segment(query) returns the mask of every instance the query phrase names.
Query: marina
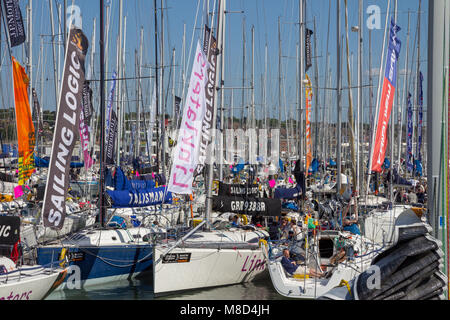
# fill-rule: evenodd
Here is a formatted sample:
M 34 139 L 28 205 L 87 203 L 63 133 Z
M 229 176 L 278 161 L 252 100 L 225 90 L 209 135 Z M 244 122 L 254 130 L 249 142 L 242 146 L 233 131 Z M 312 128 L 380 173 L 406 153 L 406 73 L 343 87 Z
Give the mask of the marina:
M 450 254 L 450 85 L 450 0 L 317 0 L 129 0 L 2 0 L 1 5 L 0 54 L 0 300 L 91 301 L 193 301 L 170 309 L 179 316 L 268 315 L 270 302 L 314 301 L 317 305 L 338 301 L 449 300 Z M 241 302 L 207 309 L 207 301 Z

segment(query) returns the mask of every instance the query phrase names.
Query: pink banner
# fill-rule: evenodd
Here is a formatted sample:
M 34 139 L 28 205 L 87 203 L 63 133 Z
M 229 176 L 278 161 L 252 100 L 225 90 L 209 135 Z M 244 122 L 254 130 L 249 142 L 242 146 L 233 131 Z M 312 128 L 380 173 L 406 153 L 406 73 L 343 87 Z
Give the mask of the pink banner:
M 185 101 L 182 120 L 178 136 L 178 140 L 173 155 L 173 160 L 168 187 L 168 191 L 179 194 L 192 194 L 192 185 L 195 169 L 198 164 L 200 145 L 200 141 L 202 134 L 202 123 L 205 115 L 206 105 L 205 93 L 206 89 L 208 63 L 199 42 L 198 41 L 194 64 L 192 70 L 189 87 Z
M 88 169 L 92 166 L 94 162 L 89 153 L 89 127 L 85 124 L 83 112 L 80 112 L 79 130 L 81 142 L 81 144 L 84 156 L 84 164 L 86 169 Z

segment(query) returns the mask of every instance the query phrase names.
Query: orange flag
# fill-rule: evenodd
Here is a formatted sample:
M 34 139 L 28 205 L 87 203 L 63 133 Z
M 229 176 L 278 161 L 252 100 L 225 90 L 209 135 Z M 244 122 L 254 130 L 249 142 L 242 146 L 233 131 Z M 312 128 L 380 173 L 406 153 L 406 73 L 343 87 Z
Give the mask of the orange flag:
M 35 131 L 32 119 L 31 111 L 29 103 L 27 88 L 29 83 L 29 79 L 23 68 L 13 56 L 12 61 L 13 68 L 14 90 L 15 104 L 16 122 L 18 142 L 18 152 L 19 158 L 18 160 L 19 170 L 18 184 L 23 186 L 28 179 L 29 179 L 35 168 L 34 159 L 35 135 Z

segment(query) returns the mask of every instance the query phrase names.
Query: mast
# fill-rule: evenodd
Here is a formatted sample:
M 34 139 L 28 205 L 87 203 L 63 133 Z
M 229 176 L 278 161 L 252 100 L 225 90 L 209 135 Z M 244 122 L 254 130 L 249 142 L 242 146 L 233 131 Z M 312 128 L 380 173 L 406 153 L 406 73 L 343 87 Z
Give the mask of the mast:
M 336 73 L 337 89 L 337 129 L 336 150 L 337 178 L 336 177 L 337 184 L 336 182 L 337 189 L 336 191 L 339 195 L 341 188 L 341 84 L 341 56 L 340 21 L 340 12 L 341 0 L 337 0 L 337 18 L 336 35 L 337 45 L 336 43 L 337 51 L 337 69 Z
M 255 34 L 254 36 L 255 30 L 254 26 L 253 24 L 251 29 L 252 51 L 252 74 L 251 79 L 252 99 L 252 129 L 256 129 L 255 108 L 255 62 L 254 64 L 255 56 Z
M 105 125 L 106 127 L 105 118 L 105 89 L 104 84 L 105 80 L 104 67 L 105 58 L 104 45 L 104 1 L 100 0 L 100 111 L 101 119 L 100 142 L 100 172 L 99 195 L 99 222 L 101 227 L 104 227 L 104 220 L 106 216 L 106 211 L 104 195 L 105 167 L 105 157 L 106 153 L 104 152 L 105 146 Z
M 415 118 L 416 133 L 417 131 L 416 138 L 416 152 L 414 159 L 420 159 L 419 140 L 419 134 L 421 134 L 419 131 L 419 112 L 420 88 L 419 90 L 420 84 L 420 42 L 421 20 L 421 0 L 419 0 L 418 17 L 418 30 L 417 37 L 418 41 L 417 48 L 417 57 L 416 84 L 416 94 L 415 96 L 416 102 L 414 110 L 415 111 L 415 115 L 414 120 Z
M 117 85 L 117 108 L 118 124 L 117 145 L 116 162 L 117 166 L 120 166 L 121 140 L 121 134 L 123 126 L 122 110 L 123 106 L 122 99 L 122 86 L 123 70 L 122 60 L 123 48 L 123 0 L 119 0 L 119 27 L 118 46 L 117 69 L 119 79 Z
M 408 83 L 409 75 L 408 69 L 409 57 L 409 52 L 410 30 L 410 12 L 408 9 L 408 25 L 407 34 L 406 51 L 405 68 L 405 72 L 403 88 L 403 102 L 404 104 L 407 100 Z M 402 117 L 400 112 L 399 119 L 400 125 L 398 141 L 399 146 L 398 151 L 398 172 L 400 172 L 400 164 L 402 139 Z M 405 127 L 405 136 L 407 139 L 407 124 Z
M 33 97 L 32 93 L 33 83 L 33 70 L 32 66 L 33 62 L 32 57 L 33 59 L 32 50 L 32 36 L 33 29 L 32 25 L 33 21 L 32 19 L 33 5 L 33 0 L 29 0 L 28 11 L 28 64 L 29 86 L 29 92 L 28 96 L 29 100 L 29 105 L 32 111 L 31 111 L 33 114 L 33 102 L 32 97 Z
M 428 18 L 429 23 L 428 34 L 428 60 L 427 103 L 428 107 L 427 118 L 427 180 L 428 188 L 427 192 L 428 198 L 428 220 L 433 229 L 432 236 L 441 239 L 442 235 L 439 231 L 439 221 L 440 217 L 444 218 L 445 214 L 444 209 L 445 208 L 439 195 L 442 176 L 440 172 L 440 167 L 445 164 L 441 163 L 443 155 L 441 154 L 442 134 L 442 125 L 444 121 L 442 118 L 442 109 L 444 106 L 443 96 L 445 98 L 443 81 L 444 77 L 444 70 L 449 70 L 449 50 L 448 41 L 450 26 L 450 8 L 448 1 L 442 0 L 429 1 Z
M 224 131 L 225 127 L 224 122 L 224 110 L 225 102 L 224 104 L 225 94 L 223 89 L 224 87 L 225 63 L 222 63 L 221 67 L 220 88 L 221 97 L 220 110 L 220 128 L 221 134 L 219 140 L 219 158 L 218 156 L 219 164 L 219 180 L 223 182 L 223 176 L 224 142 Z M 224 14 L 221 18 L 223 24 L 222 29 L 222 59 L 224 62 L 225 56 L 225 31 L 226 15 Z M 210 39 L 208 43 L 212 40 Z
M 56 60 L 55 36 L 54 18 L 53 7 L 53 1 L 49 1 L 50 7 L 50 16 L 51 28 L 52 36 L 51 34 L 52 43 L 53 63 L 54 82 L 55 96 L 55 107 L 58 103 L 58 82 L 59 84 L 58 76 Z
M 163 97 L 164 77 L 164 0 L 161 0 L 161 25 L 160 29 L 161 37 L 161 71 L 160 76 L 159 97 L 160 97 L 158 106 L 160 107 L 161 111 L 161 173 L 165 176 L 165 161 L 166 161 L 165 157 L 166 153 L 165 146 L 165 105 Z
M 315 75 L 315 88 L 316 86 L 315 93 L 315 133 L 314 154 L 314 158 L 318 159 L 318 155 L 319 133 L 319 96 L 318 91 L 319 83 L 318 79 L 319 75 L 318 63 L 317 40 L 317 38 L 316 17 L 314 16 L 313 22 L 314 28 L 314 52 L 316 60 L 314 71 Z
M 299 156 L 298 161 L 300 161 L 300 165 L 301 171 L 303 168 L 303 143 L 304 139 L 302 139 L 303 127 L 303 89 L 304 85 L 303 81 L 304 75 L 304 59 L 303 61 L 304 53 L 304 31 L 305 33 L 304 26 L 304 0 L 299 0 L 299 45 L 300 59 L 299 63 L 300 71 L 298 76 L 299 88 L 299 99 L 298 103 L 299 111 L 298 115 L 299 115 L 298 133 L 299 137 L 298 142 L 298 152 Z
M 366 195 L 367 196 L 370 189 L 370 182 L 372 162 L 373 151 L 375 142 L 376 130 L 376 123 L 378 120 L 378 107 L 380 99 L 383 73 L 383 66 L 385 50 L 386 39 L 388 27 L 390 0 L 388 0 L 386 15 L 383 43 L 380 63 L 379 74 L 378 86 L 377 93 L 376 112 L 373 123 L 372 139 L 370 147 L 369 157 L 368 176 Z
M 347 63 L 348 85 L 349 88 L 348 93 L 349 108 L 348 109 L 348 124 L 350 129 L 349 132 L 349 137 L 351 156 L 352 170 L 351 168 L 352 174 L 352 180 L 353 186 L 352 190 L 355 191 L 357 186 L 357 184 L 356 157 L 354 138 L 353 132 L 355 128 L 354 124 L 353 113 L 353 105 L 352 86 L 350 66 L 349 46 L 348 25 L 348 9 L 347 0 L 345 0 L 345 17 L 346 39 L 346 47 Z
M 282 75 L 281 64 L 282 51 L 281 42 L 281 32 L 280 17 L 278 17 L 278 125 L 281 131 L 281 121 L 282 117 L 281 110 L 282 109 L 281 104 L 281 88 L 282 78 L 281 73 Z
M 154 26 L 154 30 L 155 52 L 155 79 L 156 101 L 156 119 L 158 119 L 159 111 L 159 96 L 158 92 L 159 88 L 159 82 L 158 61 L 158 37 L 157 33 L 158 33 L 157 11 L 157 5 L 156 0 L 154 0 L 154 18 L 155 22 Z M 160 158 L 159 157 L 159 145 L 157 142 L 156 147 L 157 147 L 156 155 L 158 170 L 160 165 L 159 162 Z M 156 126 L 157 132 L 157 141 L 159 140 L 159 133 L 158 126 Z
M 205 218 L 209 223 L 211 219 L 212 203 L 212 188 L 214 168 L 214 161 L 212 156 L 210 162 L 207 168 L 207 182 L 205 186 L 207 194 L 206 201 L 206 214 Z M 217 66 L 221 66 L 223 62 L 222 59 L 223 48 L 222 45 L 222 38 L 223 18 L 226 6 L 226 0 L 217 0 L 219 1 L 217 37 L 217 47 L 219 51 L 217 58 Z M 211 131 L 211 140 L 213 144 L 216 140 L 216 129 L 215 131 L 217 118 L 215 115 L 212 120 Z M 218 114 L 217 113 L 217 107 L 218 97 L 217 93 L 214 97 L 214 115 Z
M 357 170 L 358 174 L 357 179 L 356 189 L 359 196 L 362 192 L 361 187 L 362 186 L 361 181 L 363 180 L 364 162 L 364 152 L 360 153 L 363 149 L 364 138 L 364 123 L 363 92 L 362 86 L 363 72 L 363 8 L 363 0 L 359 0 L 359 4 L 358 35 L 358 74 L 357 78 L 358 84 L 357 83 L 358 89 L 357 88 L 358 98 L 358 107 L 357 105 L 358 113 L 358 118 L 357 122 L 358 124 L 357 149 Z M 362 157 L 363 161 L 360 161 Z

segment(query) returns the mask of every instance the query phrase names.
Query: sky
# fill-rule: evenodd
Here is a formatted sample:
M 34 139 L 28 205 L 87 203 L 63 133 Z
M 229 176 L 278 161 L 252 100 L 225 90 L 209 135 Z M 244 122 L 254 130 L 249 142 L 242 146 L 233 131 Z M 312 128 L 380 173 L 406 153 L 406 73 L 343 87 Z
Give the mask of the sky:
M 263 116 L 262 79 L 267 79 L 267 107 L 272 117 L 278 117 L 278 85 L 279 81 L 278 58 L 278 19 L 281 23 L 282 68 L 281 72 L 282 84 L 282 118 L 297 118 L 297 58 L 296 48 L 299 38 L 299 0 L 227 0 L 224 83 L 227 88 L 238 88 L 226 90 L 225 103 L 228 113 L 232 104 L 234 116 L 240 115 L 244 92 L 244 106 L 251 102 L 251 91 L 242 89 L 243 67 L 243 28 L 245 32 L 246 47 L 245 87 L 250 87 L 252 54 L 251 45 L 251 27 L 255 27 L 255 99 L 257 118 Z M 182 70 L 185 68 L 187 83 L 189 79 L 196 42 L 202 40 L 201 28 L 206 22 L 206 11 L 215 9 L 213 0 L 164 0 L 164 65 L 171 66 L 172 49 L 175 49 L 175 61 L 172 68 L 165 68 L 165 92 L 172 92 L 172 79 L 169 86 L 169 76 L 175 76 L 175 94 L 181 96 Z M 416 73 L 418 8 L 421 1 L 420 68 L 426 80 L 427 67 L 428 0 L 403 0 L 398 0 L 398 25 L 403 29 L 397 34 L 402 43 L 399 60 L 398 95 L 401 108 L 405 107 L 403 86 L 406 52 L 410 52 L 407 69 L 412 71 L 408 89 L 414 93 L 414 77 Z M 317 43 L 312 42 L 313 50 L 313 64 L 308 73 L 315 87 L 315 63 L 318 68 L 318 88 L 325 88 L 325 73 L 328 47 L 331 87 L 336 87 L 336 28 L 337 0 L 306 0 L 306 27 L 313 30 L 315 19 Z M 43 110 L 55 110 L 56 105 L 53 70 L 49 0 L 32 0 L 33 35 L 33 85 L 37 90 Z M 140 29 L 144 28 L 143 61 L 143 77 L 153 76 L 155 63 L 154 14 L 154 0 L 124 0 L 123 13 L 127 20 L 125 53 L 126 61 L 126 77 L 135 77 L 135 50 L 139 50 Z M 369 85 L 369 69 L 379 69 L 382 50 L 386 13 L 393 17 L 395 0 L 390 0 L 390 9 L 387 13 L 388 0 L 363 0 L 363 86 Z M 73 4 L 79 7 L 82 19 L 82 29 L 90 41 L 89 57 L 95 44 L 94 79 L 99 79 L 99 0 L 74 0 Z M 119 0 L 105 0 L 105 5 L 109 8 L 110 18 L 108 44 L 108 79 L 116 68 L 117 47 L 116 42 L 119 26 Z M 13 107 L 9 56 L 2 27 L 1 76 L 2 108 Z M 356 86 L 357 58 L 357 33 L 349 31 L 352 78 L 352 87 Z M 374 15 L 367 9 L 374 5 L 380 8 L 380 28 L 370 31 L 372 65 L 369 67 L 369 29 L 367 23 Z M 324 103 L 324 90 L 318 89 L 320 111 L 324 106 L 330 110 L 330 121 L 335 121 L 335 97 L 333 89 Z M 348 10 L 349 28 L 358 24 L 358 0 L 348 0 Z M 127 109 L 135 111 L 135 81 L 130 80 L 125 83 L 128 93 Z M 12 53 L 24 66 L 27 62 L 27 48 L 23 45 L 12 49 Z M 144 79 L 142 85 L 144 89 L 144 105 L 150 104 L 153 79 Z M 363 89 L 364 120 L 369 121 L 369 88 Z M 344 46 L 342 77 L 343 87 L 348 87 L 345 48 Z M 341 36 L 345 36 L 345 1 L 341 0 Z M 30 0 L 19 0 L 25 25 L 27 24 L 27 6 Z M 343 121 L 347 120 L 348 93 L 343 90 Z M 63 66 L 63 50 L 61 45 L 56 45 L 59 58 L 59 73 L 61 78 Z M 55 5 L 54 20 L 58 28 L 56 4 L 64 5 L 64 0 L 52 0 Z M 376 101 L 378 78 L 376 73 L 373 78 L 373 94 Z M 408 12 L 410 12 L 410 30 L 409 51 L 407 45 Z M 170 94 L 167 99 L 168 113 L 171 113 L 172 98 Z M 96 19 L 96 41 L 92 43 L 94 19 Z M 356 106 L 356 89 L 353 89 L 353 99 Z M 157 0 L 158 15 L 162 0 Z M 268 53 L 266 66 L 265 49 L 266 43 Z M 183 36 L 185 32 L 185 50 L 183 50 Z M 73 0 L 67 0 L 67 6 L 71 5 Z M 87 71 L 92 67 L 87 62 Z M 386 61 L 382 61 L 383 69 Z

